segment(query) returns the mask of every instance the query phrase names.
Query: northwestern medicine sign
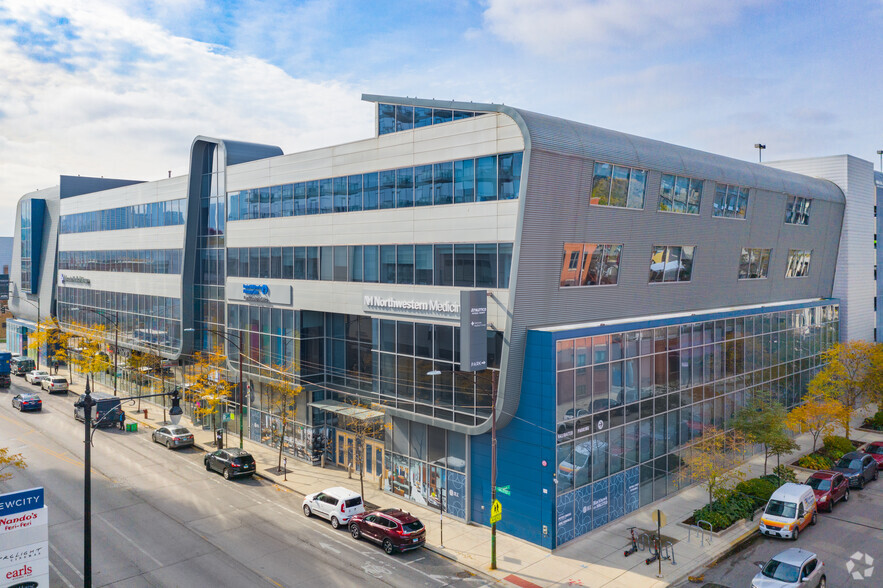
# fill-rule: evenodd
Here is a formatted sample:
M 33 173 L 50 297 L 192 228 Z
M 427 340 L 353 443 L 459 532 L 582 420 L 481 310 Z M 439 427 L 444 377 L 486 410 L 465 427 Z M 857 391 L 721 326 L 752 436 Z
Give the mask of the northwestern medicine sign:
M 23 587 L 34 588 L 49 587 L 48 532 L 48 509 L 45 505 L 43 487 L 0 495 L 0 588 L 12 588 Z
M 363 292 L 363 310 L 367 313 L 380 313 L 401 314 L 427 317 L 446 318 L 457 321 L 460 317 L 461 306 L 459 299 L 442 297 L 436 294 L 413 292 L 408 294 L 373 291 Z

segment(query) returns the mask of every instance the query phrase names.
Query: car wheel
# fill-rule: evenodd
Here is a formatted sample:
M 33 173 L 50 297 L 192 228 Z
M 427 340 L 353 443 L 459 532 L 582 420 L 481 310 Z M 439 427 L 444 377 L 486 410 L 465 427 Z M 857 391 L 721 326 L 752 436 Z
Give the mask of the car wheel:
M 863 476 L 859 478 L 859 483 L 858 487 L 860 490 L 864 488 L 865 482 L 864 478 Z
M 793 541 L 797 541 L 799 534 L 799 527 L 796 527 L 793 532 L 792 535 L 792 539 Z
M 330 522 L 333 529 L 338 529 L 340 525 L 339 521 L 336 517 L 332 516 Z
M 359 528 L 357 524 L 353 523 L 350 526 L 350 531 L 352 536 L 355 540 L 359 540 L 360 538 L 361 533 Z
M 208 460 L 205 460 L 205 466 L 207 471 L 211 471 L 212 469 Z
M 874 473 L 873 480 L 878 480 L 879 476 L 879 469 L 876 469 Z
M 847 503 L 850 497 L 850 495 L 848 488 L 843 497 L 843 501 Z
M 389 555 L 392 555 L 394 551 L 394 547 L 392 543 L 389 539 L 384 539 L 382 546 L 384 551 Z
M 812 517 L 811 520 L 811 525 L 816 525 L 817 521 L 817 513 L 814 512 Z
M 826 577 L 824 576 L 822 576 L 818 585 L 818 588 L 826 588 Z
M 229 468 L 225 468 L 223 472 L 223 477 L 227 480 L 229 480 L 231 476 Z
M 305 504 L 303 507 L 303 511 L 305 516 L 307 517 L 311 517 L 312 513 L 312 512 L 309 506 Z
M 828 512 L 833 512 L 836 502 L 836 500 L 833 500 L 833 496 L 832 495 L 832 499 L 830 503 L 829 502 L 829 507 Z
M 171 442 L 170 440 L 166 440 L 165 442 L 165 446 L 169 449 L 171 448 Z

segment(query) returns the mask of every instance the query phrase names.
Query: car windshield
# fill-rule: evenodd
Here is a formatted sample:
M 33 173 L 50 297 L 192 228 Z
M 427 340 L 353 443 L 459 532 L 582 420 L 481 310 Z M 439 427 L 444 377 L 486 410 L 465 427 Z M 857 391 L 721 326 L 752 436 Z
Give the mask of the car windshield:
M 823 479 L 811 477 L 807 480 L 806 484 L 815 490 L 826 491 L 831 489 L 831 479 Z
M 870 454 L 883 455 L 883 445 L 879 446 L 870 446 L 865 450 Z
M 773 516 L 777 516 L 787 518 L 793 518 L 796 513 L 796 503 L 785 502 L 777 500 L 770 500 L 765 511 L 766 514 Z
M 777 580 L 790 583 L 797 582 L 799 573 L 799 568 L 793 565 L 789 564 L 773 559 L 767 563 L 762 572 L 764 576 Z
M 859 470 L 862 468 L 860 459 L 853 459 L 841 458 L 837 463 L 837 467 L 841 468 Z
M 347 499 L 345 502 L 345 507 L 350 508 L 358 506 L 362 504 L 362 500 L 361 497 L 354 497 L 356 498 Z
M 414 521 L 412 522 L 403 524 L 403 527 L 406 532 L 413 532 L 418 531 L 423 528 L 423 524 L 419 521 Z

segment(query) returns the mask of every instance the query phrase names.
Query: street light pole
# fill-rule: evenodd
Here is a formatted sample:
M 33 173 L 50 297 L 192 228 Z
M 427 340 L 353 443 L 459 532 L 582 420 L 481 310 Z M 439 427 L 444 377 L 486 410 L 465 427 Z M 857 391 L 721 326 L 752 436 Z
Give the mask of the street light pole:
M 242 371 L 243 356 L 242 351 L 242 344 L 243 330 L 239 329 L 239 345 L 238 345 L 239 363 L 238 369 L 239 373 L 239 435 L 240 449 L 243 449 L 243 433 L 244 429 L 243 416 L 243 406 L 245 398 L 244 393 Z
M 491 467 L 491 487 L 492 509 L 496 499 L 497 454 L 496 423 L 496 404 L 497 396 L 496 371 L 492 371 L 492 402 L 491 409 L 492 413 L 491 420 L 492 426 L 491 430 L 492 452 L 491 458 L 492 462 Z M 496 520 L 491 525 L 491 563 L 490 568 L 493 570 L 497 569 L 496 556 Z
M 83 401 L 85 439 L 84 464 L 84 559 L 83 573 L 84 588 L 91 588 L 92 584 L 91 527 L 91 424 L 93 401 L 90 391 L 88 375 L 86 380 L 85 397 Z
M 766 145 L 758 143 L 753 146 L 758 150 L 759 163 L 762 162 L 762 150 L 766 149 Z

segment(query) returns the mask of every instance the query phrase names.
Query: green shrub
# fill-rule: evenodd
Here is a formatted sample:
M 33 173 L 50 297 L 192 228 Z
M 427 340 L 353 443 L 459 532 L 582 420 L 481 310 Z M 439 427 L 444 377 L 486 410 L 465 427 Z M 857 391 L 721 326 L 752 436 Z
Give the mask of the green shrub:
M 758 501 L 750 497 L 735 493 L 731 493 L 721 500 L 716 500 L 711 504 L 694 511 L 694 523 L 703 520 L 711 523 L 713 531 L 720 531 L 729 527 L 738 520 L 751 517 L 755 509 L 759 506 Z
M 758 506 L 767 502 L 777 486 L 776 482 L 760 478 L 754 478 L 741 482 L 735 486 L 735 490 L 742 493 L 753 497 L 757 499 L 756 504 Z
M 782 483 L 790 482 L 797 483 L 797 477 L 796 472 L 792 469 L 784 465 L 781 465 L 774 468 L 774 474 L 778 476 Z
M 883 430 L 883 410 L 876 412 L 872 418 L 868 419 L 868 425 L 872 428 L 879 430 Z
M 778 486 L 780 482 L 779 478 L 774 474 L 767 474 L 762 476 L 759 478 L 768 481 L 774 485 L 774 486 L 778 487 Z
M 841 436 L 830 435 L 823 438 L 823 451 L 830 456 L 835 452 L 839 452 L 839 456 L 833 459 L 838 459 L 844 454 L 855 450 L 855 448 L 851 441 L 846 438 Z
M 830 469 L 835 464 L 831 459 L 825 456 L 817 454 L 812 454 L 803 457 L 798 460 L 797 465 L 803 468 L 815 470 Z

